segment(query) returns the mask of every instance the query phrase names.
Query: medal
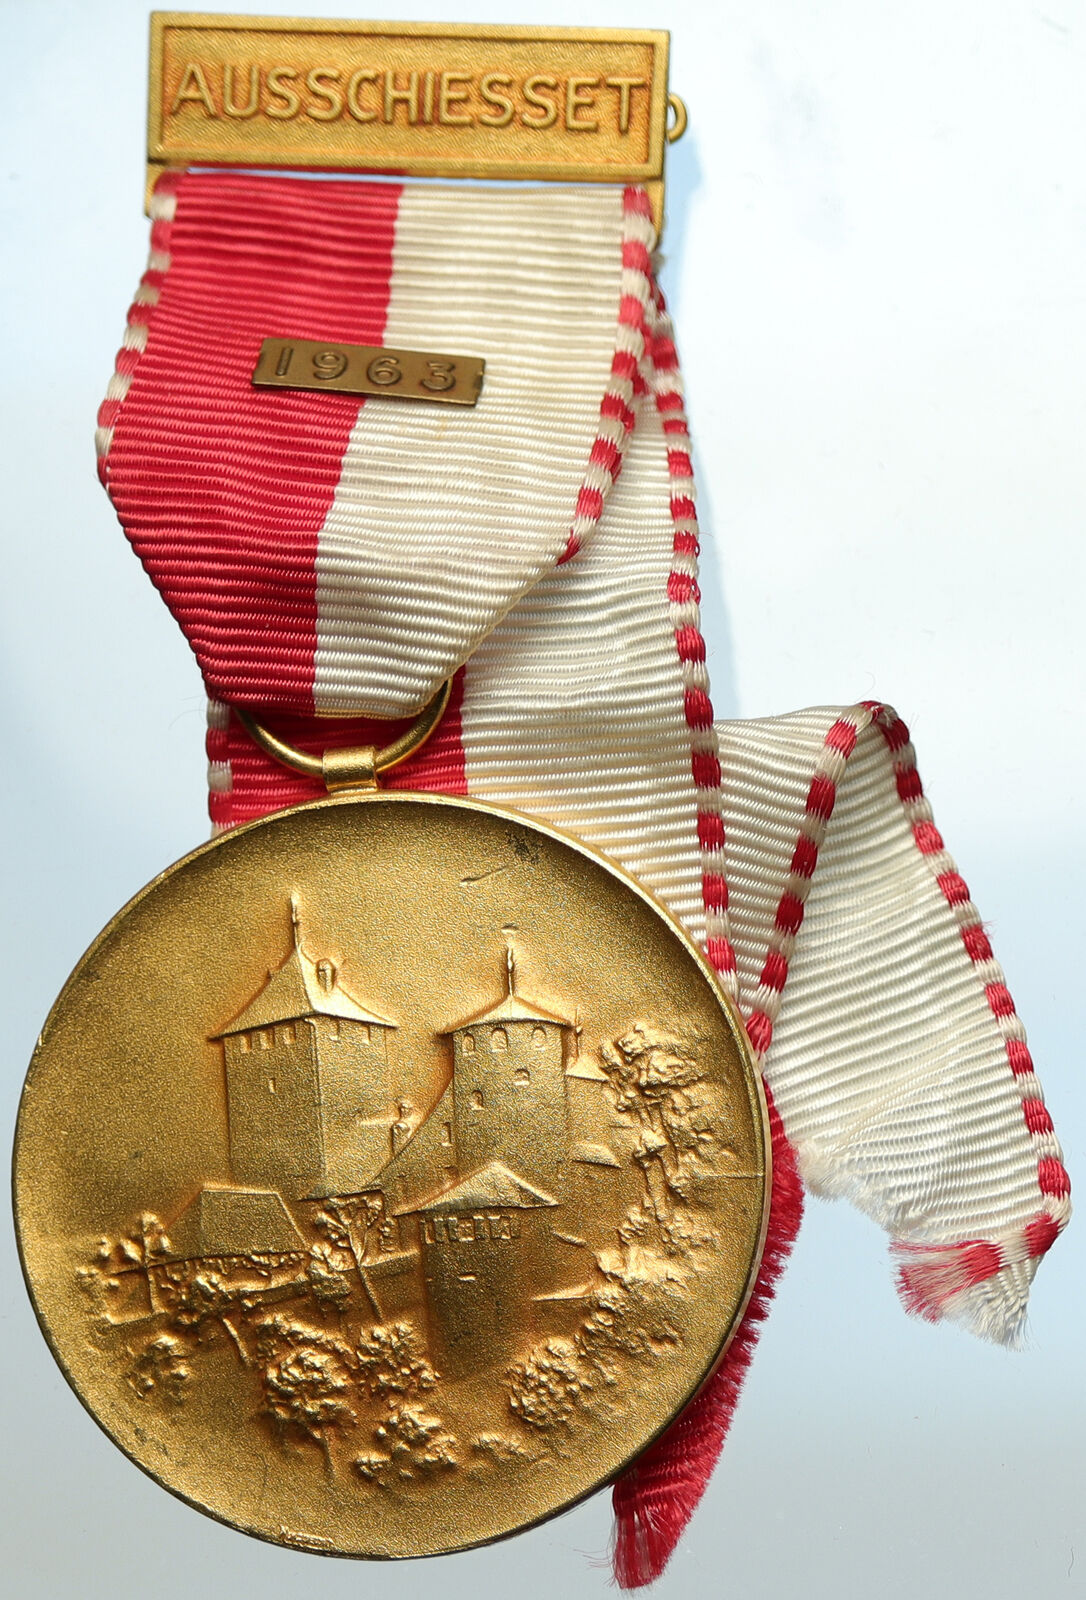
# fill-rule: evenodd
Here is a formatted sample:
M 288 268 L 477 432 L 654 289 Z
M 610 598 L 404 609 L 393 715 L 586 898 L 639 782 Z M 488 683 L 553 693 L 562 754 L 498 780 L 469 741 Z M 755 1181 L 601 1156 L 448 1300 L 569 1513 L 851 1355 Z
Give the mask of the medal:
M 16 1163 L 23 1254 L 44 1330 L 71 1383 L 125 1451 L 168 1487 L 212 1514 L 279 1543 L 352 1555 L 428 1555 L 492 1539 L 557 1511 L 612 1477 L 683 1405 L 713 1366 L 752 1289 L 762 1238 L 767 1151 L 758 1081 L 741 1025 L 702 956 L 651 900 L 590 852 L 524 819 L 455 799 L 378 794 L 312 803 L 227 834 L 169 870 L 117 917 L 77 969 L 45 1028 L 24 1095 Z
M 667 123 L 666 36 L 379 28 L 164 16 L 155 20 L 150 140 L 152 250 L 98 428 L 99 467 L 131 542 L 193 644 L 209 692 L 210 811 L 222 838 L 168 871 L 113 922 L 74 974 L 45 1030 L 24 1097 L 16 1164 L 20 1239 L 37 1309 L 62 1366 L 109 1433 L 160 1481 L 228 1522 L 297 1548 L 372 1555 L 459 1549 L 538 1520 L 616 1476 L 616 1574 L 628 1586 L 657 1575 L 705 1487 L 800 1213 L 800 1184 L 849 1197 L 889 1230 L 908 1309 L 1014 1338 L 1032 1273 L 1068 1217 L 1067 1178 L 1003 974 L 926 805 L 905 726 L 883 705 L 822 708 L 757 723 L 714 725 L 699 624 L 693 475 L 677 359 L 653 264 Z M 469 190 L 180 170 L 226 164 L 574 180 L 596 187 Z

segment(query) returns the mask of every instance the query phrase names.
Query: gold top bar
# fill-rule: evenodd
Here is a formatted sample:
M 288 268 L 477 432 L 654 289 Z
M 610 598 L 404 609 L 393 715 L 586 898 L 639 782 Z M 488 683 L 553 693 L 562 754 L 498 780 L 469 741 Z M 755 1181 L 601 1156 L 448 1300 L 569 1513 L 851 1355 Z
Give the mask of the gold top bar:
M 147 193 L 161 169 L 194 165 L 360 171 L 403 175 L 645 184 L 661 206 L 664 153 L 668 138 L 667 31 L 507 26 L 367 23 L 158 12 L 151 17 Z

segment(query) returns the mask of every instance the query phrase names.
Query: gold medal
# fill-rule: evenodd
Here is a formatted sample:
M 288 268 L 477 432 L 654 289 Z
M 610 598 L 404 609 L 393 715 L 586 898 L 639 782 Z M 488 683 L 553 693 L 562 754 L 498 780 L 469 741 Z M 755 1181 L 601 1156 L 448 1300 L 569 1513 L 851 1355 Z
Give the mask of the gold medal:
M 753 1284 L 763 1239 L 768 1151 L 760 1086 L 741 1024 L 702 955 L 648 894 L 586 847 L 517 815 L 445 797 L 349 793 L 273 815 L 200 848 L 155 880 L 110 924 L 73 973 L 45 1027 L 29 1073 L 16 1140 L 16 1199 L 22 1256 L 40 1321 L 69 1382 L 114 1440 L 157 1480 L 209 1514 L 266 1539 L 320 1552 L 395 1557 L 450 1551 L 500 1537 L 568 1506 L 613 1476 L 659 1432 L 713 1370 Z

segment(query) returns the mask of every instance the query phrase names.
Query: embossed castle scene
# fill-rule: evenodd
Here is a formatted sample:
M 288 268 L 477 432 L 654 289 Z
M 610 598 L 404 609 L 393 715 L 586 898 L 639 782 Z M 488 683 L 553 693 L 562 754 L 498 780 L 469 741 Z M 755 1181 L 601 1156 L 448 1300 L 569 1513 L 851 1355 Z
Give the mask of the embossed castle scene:
M 612 1405 L 631 1364 L 646 1369 L 682 1343 L 683 1305 L 718 1242 L 712 1220 L 721 1188 L 736 1177 L 721 1087 L 699 1059 L 698 1040 L 656 1018 L 633 1018 L 620 1036 L 586 1043 L 576 1004 L 565 1012 L 543 1004 L 521 985 L 516 943 L 494 937 L 492 1003 L 465 1015 L 433 1020 L 447 1064 L 448 1082 L 431 1104 L 418 1104 L 410 1073 L 398 1068 L 397 1023 L 348 988 L 335 961 L 313 946 L 295 899 L 284 921 L 286 956 L 236 1016 L 217 1019 L 207 1038 L 221 1051 L 230 1169 L 100 1241 L 96 1257 L 80 1274 L 101 1335 L 131 1393 L 149 1405 L 183 1406 L 207 1360 L 230 1359 L 242 1373 L 254 1415 L 289 1447 L 312 1448 L 330 1472 L 347 1463 L 359 1481 L 386 1486 L 490 1459 L 535 1458 L 599 1405 Z M 499 1399 L 467 1435 L 449 1415 L 458 1388 L 486 1381 Z

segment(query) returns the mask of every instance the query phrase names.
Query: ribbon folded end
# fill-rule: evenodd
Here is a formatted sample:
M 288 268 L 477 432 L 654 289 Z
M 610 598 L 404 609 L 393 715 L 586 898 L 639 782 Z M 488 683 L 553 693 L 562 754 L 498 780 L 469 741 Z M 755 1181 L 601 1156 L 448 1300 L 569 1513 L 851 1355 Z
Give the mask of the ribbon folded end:
M 930 1245 L 895 1240 L 890 1253 L 897 1260 L 896 1285 L 906 1312 L 933 1323 L 944 1320 L 954 1321 L 976 1336 L 1014 1350 L 1022 1347 L 1027 1317 L 1029 1291 L 1040 1258 L 1010 1259 L 1007 1244 L 994 1241 L 969 1240 Z
M 682 1533 L 687 1518 L 675 1502 L 666 1500 L 630 1504 L 623 1515 L 616 1517 L 612 1564 L 615 1581 L 620 1589 L 629 1590 L 647 1586 L 660 1576 Z

